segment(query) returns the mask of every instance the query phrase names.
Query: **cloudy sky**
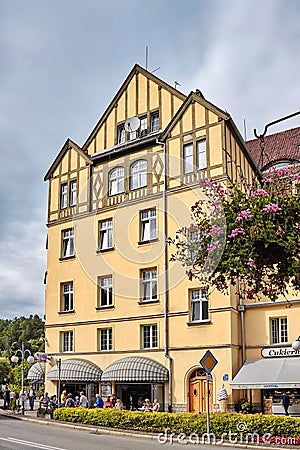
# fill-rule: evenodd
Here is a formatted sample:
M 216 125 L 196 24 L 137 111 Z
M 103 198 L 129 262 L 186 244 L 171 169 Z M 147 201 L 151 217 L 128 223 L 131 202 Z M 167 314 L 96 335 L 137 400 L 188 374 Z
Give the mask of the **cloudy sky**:
M 243 135 L 245 118 L 248 139 L 253 138 L 253 127 L 262 132 L 266 123 L 299 110 L 300 85 L 299 80 L 300 4 L 299 0 L 262 0 L 258 3 L 250 0 L 153 0 L 149 2 L 134 0 L 112 0 L 108 2 L 100 0 L 0 0 L 0 135 L 1 139 L 0 192 L 0 318 L 10 318 L 37 313 L 42 316 L 44 312 L 44 294 L 43 275 L 46 268 L 45 240 L 46 232 L 47 185 L 43 181 L 44 175 L 68 136 L 82 145 L 135 62 L 145 67 L 145 46 L 149 47 L 149 71 L 161 67 L 154 73 L 173 86 L 175 80 L 181 84 L 180 90 L 186 94 L 199 87 L 206 98 L 231 114 Z M 300 119 L 293 119 L 272 128 L 271 132 L 300 125 Z

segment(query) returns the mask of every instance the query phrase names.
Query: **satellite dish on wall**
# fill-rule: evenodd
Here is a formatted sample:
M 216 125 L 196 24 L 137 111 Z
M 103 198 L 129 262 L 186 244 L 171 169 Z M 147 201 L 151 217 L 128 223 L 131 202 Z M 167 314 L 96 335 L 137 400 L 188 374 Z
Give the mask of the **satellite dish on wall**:
M 126 120 L 124 125 L 125 131 L 129 132 L 133 132 L 137 130 L 140 126 L 140 120 L 138 117 L 134 116 Z

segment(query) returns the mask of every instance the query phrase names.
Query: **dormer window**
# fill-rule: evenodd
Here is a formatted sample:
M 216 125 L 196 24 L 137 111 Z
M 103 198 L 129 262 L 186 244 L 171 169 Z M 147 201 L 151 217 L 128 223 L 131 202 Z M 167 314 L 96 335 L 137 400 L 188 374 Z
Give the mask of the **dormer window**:
M 139 133 L 140 137 L 147 135 L 147 126 L 148 122 L 147 120 L 147 116 L 144 116 L 140 118 L 140 124 Z
M 159 111 L 156 111 L 150 114 L 150 132 L 154 132 L 159 131 Z
M 126 139 L 126 134 L 124 124 L 125 123 L 118 125 L 117 130 L 117 143 L 120 144 L 124 143 Z

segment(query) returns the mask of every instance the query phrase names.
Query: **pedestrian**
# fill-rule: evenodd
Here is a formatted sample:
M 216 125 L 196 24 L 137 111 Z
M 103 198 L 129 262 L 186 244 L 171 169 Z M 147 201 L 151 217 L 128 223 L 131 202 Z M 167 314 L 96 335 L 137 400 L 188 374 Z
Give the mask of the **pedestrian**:
M 80 392 L 79 407 L 82 408 L 88 408 L 88 400 L 86 396 L 85 396 L 83 391 Z
M 123 403 L 120 398 L 121 397 L 117 397 L 116 399 L 115 406 L 114 408 L 119 410 L 123 410 Z
M 160 403 L 159 405 L 158 399 L 154 399 L 153 405 L 152 408 L 152 412 L 158 412 L 160 409 Z
M 35 397 L 36 395 L 32 385 L 29 388 L 28 392 L 28 396 L 30 409 L 32 412 L 34 408 L 34 403 Z
M 56 395 L 52 395 L 50 398 L 49 406 L 51 410 L 52 411 L 58 407 L 58 404 Z
M 60 406 L 63 407 L 65 406 L 67 398 L 67 394 L 66 390 L 63 390 L 61 395 L 60 398 Z
M 70 393 L 67 395 L 67 399 L 65 405 L 67 407 L 75 407 L 75 403 L 73 398 L 72 397 L 72 393 Z
M 116 404 L 117 398 L 115 394 L 112 394 L 111 399 L 113 409 L 114 408 Z
M 4 402 L 3 409 L 7 409 L 9 408 L 10 398 L 10 390 L 8 386 L 8 385 L 5 386 L 4 395 Z
M 290 404 L 290 399 L 288 395 L 284 392 L 282 394 L 282 403 L 285 411 L 285 415 L 287 416 L 289 415 L 288 411 Z
M 152 406 L 150 401 L 147 397 L 145 400 L 144 407 L 144 412 L 151 412 L 152 410 Z
M 110 396 L 108 396 L 106 402 L 105 400 L 104 407 L 107 408 L 112 408 L 112 402 Z
M 102 398 L 101 398 L 100 394 L 96 394 L 96 400 L 94 404 L 95 408 L 102 408 L 104 407 L 104 403 Z

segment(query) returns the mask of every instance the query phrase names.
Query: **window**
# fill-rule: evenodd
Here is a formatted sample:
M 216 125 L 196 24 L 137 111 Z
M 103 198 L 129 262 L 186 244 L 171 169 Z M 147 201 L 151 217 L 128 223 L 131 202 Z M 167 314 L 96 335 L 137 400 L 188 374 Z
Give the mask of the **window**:
M 117 167 L 115 168 L 109 172 L 109 196 L 111 196 L 124 192 L 124 168 L 122 167 Z
M 130 189 L 137 189 L 143 187 L 147 185 L 147 161 L 145 160 L 138 160 L 131 165 L 130 170 Z
M 206 147 L 206 139 L 201 139 L 203 140 L 197 141 L 196 146 L 196 157 L 197 169 L 199 170 L 203 169 L 207 167 Z
M 140 118 L 140 124 L 139 133 L 142 138 L 144 136 L 147 135 L 147 116 L 145 116 Z
M 190 249 L 189 262 L 190 264 L 194 264 L 198 255 L 199 246 L 200 234 L 199 230 L 197 229 L 190 229 L 189 232 L 189 239 Z
M 275 318 L 271 319 L 271 344 L 275 344 L 286 343 L 288 342 L 287 323 L 287 319 L 286 316 L 281 318 Z
M 100 307 L 104 307 L 113 306 L 113 302 L 112 283 L 112 276 L 109 276 L 105 277 L 100 277 L 100 281 L 99 286 L 100 287 L 99 304 Z
M 152 269 L 150 270 L 146 270 L 142 271 L 142 301 L 144 302 L 157 300 L 157 271 L 156 269 Z
M 150 132 L 154 132 L 159 131 L 159 112 L 157 111 L 150 114 Z
M 124 143 L 126 139 L 126 134 L 124 124 L 121 124 L 117 126 L 117 143 L 120 144 Z
M 156 210 L 155 208 L 147 210 L 141 211 L 140 216 L 140 239 L 142 242 L 151 240 L 156 239 Z
M 74 230 L 72 227 L 71 229 L 65 230 L 62 231 L 62 258 L 66 258 L 69 257 L 74 256 Z
M 205 289 L 198 289 L 196 290 L 191 290 L 190 293 L 190 306 L 191 322 L 199 322 L 206 321 L 209 319 L 208 308 L 208 291 Z
M 76 180 L 72 180 L 70 183 L 70 206 L 75 206 L 77 202 L 77 182 Z
M 109 351 L 113 349 L 112 342 L 112 328 L 107 328 L 103 329 L 100 329 L 99 332 L 99 351 Z
M 74 304 L 73 300 L 74 296 L 73 288 L 73 284 L 74 283 L 71 282 L 67 283 L 63 283 L 62 286 L 62 296 L 61 307 L 61 311 L 65 311 L 65 312 L 74 310 Z
M 157 324 L 152 324 L 154 325 L 146 325 L 142 326 L 142 348 L 145 349 L 157 348 L 158 346 L 158 331 Z
M 74 351 L 73 332 L 74 331 L 68 331 L 64 332 L 61 332 L 61 351 L 64 352 L 72 352 Z
M 68 187 L 67 183 L 63 183 L 61 186 L 60 203 L 60 208 L 63 209 L 67 208 L 67 197 Z
M 193 144 L 188 144 L 183 146 L 183 154 L 184 172 L 185 174 L 193 172 L 194 168 L 193 161 Z
M 102 250 L 108 249 L 112 248 L 113 244 L 113 223 L 112 219 L 108 219 L 110 220 L 105 220 L 100 222 L 100 228 L 99 249 Z

